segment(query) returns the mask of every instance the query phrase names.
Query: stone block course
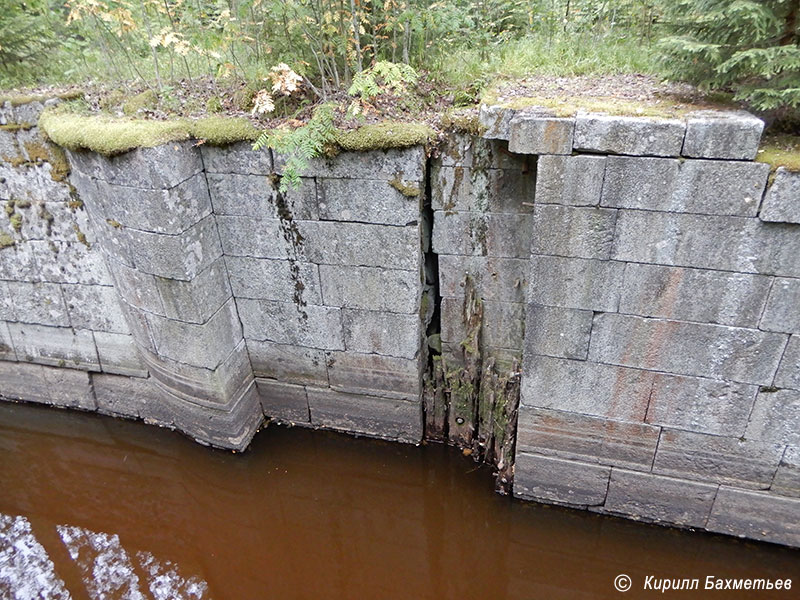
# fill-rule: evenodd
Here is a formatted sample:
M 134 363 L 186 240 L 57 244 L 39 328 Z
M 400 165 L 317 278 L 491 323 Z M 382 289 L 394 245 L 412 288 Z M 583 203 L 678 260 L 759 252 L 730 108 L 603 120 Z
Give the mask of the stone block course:
M 345 350 L 342 325 L 342 311 L 337 308 L 312 305 L 298 306 L 292 302 L 284 302 L 238 298 L 236 301 L 245 337 L 249 340 L 264 341 L 325 350 Z
M 269 175 L 273 170 L 272 152 L 268 149 L 260 150 L 252 150 L 252 143 L 246 141 L 224 146 L 215 146 L 204 144 L 200 146 L 200 150 L 204 167 L 208 173 Z
M 593 113 L 579 113 L 576 118 L 574 146 L 576 150 L 585 150 L 602 153 L 653 156 L 679 156 L 683 145 L 686 126 L 684 122 L 676 119 L 662 119 L 616 116 Z
M 35 274 L 32 279 L 47 282 L 111 285 L 112 281 L 106 267 L 96 246 L 89 248 L 79 242 L 49 241 L 29 241 L 24 244 L 33 254 Z M 27 258 L 23 250 L 22 257 L 18 251 L 17 257 L 22 258 L 24 269 L 28 268 Z M 23 274 L 23 280 L 28 280 Z
M 92 332 L 87 330 L 74 330 L 69 327 L 54 327 L 42 325 L 15 323 L 9 323 L 8 327 L 18 359 L 53 366 L 85 370 L 99 370 L 99 363 Z
M 431 173 L 431 204 L 434 211 L 456 212 L 527 213 L 532 212 L 531 204 L 534 198 L 535 178 L 531 170 L 524 171 L 509 169 L 434 166 Z
M 230 285 L 235 298 L 248 298 L 280 301 L 295 298 L 306 303 L 322 305 L 322 300 L 319 267 L 313 263 L 231 256 L 224 259 L 230 276 Z
M 687 160 L 681 163 L 676 185 L 668 206 L 662 209 L 669 211 L 722 215 L 756 216 L 766 186 L 770 171 L 769 165 L 762 163 L 739 162 L 712 160 Z
M 520 412 L 517 445 L 519 451 L 551 456 L 588 463 L 619 466 L 642 471 L 649 471 L 652 465 L 661 429 L 645 424 L 616 421 L 569 412 L 553 410 L 531 409 L 523 407 Z
M 131 306 L 155 314 L 165 316 L 166 312 L 158 286 L 156 277 L 146 273 L 141 273 L 120 263 L 112 263 L 112 267 L 109 271 L 113 280 L 115 290 L 124 301 Z
M 532 113 L 525 111 L 520 111 L 509 121 L 509 151 L 522 154 L 556 154 L 567 155 L 572 153 L 575 124 L 575 118 L 559 118 L 549 115 Z
M 663 429 L 660 438 L 653 468 L 653 473 L 708 482 L 714 482 L 746 488 L 757 489 L 767 489 L 771 483 L 784 451 L 784 445 L 753 440 L 719 436 L 676 430 Z
M 94 337 L 101 370 L 106 373 L 136 377 L 147 377 L 147 370 L 137 350 L 132 335 L 126 334 L 94 331 Z
M 788 389 L 773 391 L 767 389 L 760 390 L 755 402 L 745 436 L 748 439 L 764 440 L 770 442 L 800 446 L 800 428 L 796 427 L 800 419 L 800 391 Z
M 600 506 L 605 501 L 611 469 L 603 466 L 582 463 L 520 452 L 516 456 L 514 495 L 523 498 L 553 503 L 583 506 Z
M 8 399 L 30 401 L 64 407 L 94 410 L 96 406 L 89 374 L 85 371 L 68 368 L 56 368 L 31 364 L 0 361 L 0 397 Z
M 701 528 L 705 526 L 717 493 L 718 486 L 714 485 L 669 478 L 647 473 L 642 473 L 613 468 L 611 474 L 607 498 L 604 507 L 604 511 L 630 516 L 638 519 L 643 518 L 654 522 L 676 524 L 684 526 Z
M 800 391 L 800 335 L 794 334 L 790 339 L 780 363 L 774 382 L 776 386 L 790 388 Z
M 568 411 L 623 421 L 642 422 L 646 413 L 654 376 L 653 372 L 582 361 L 525 354 L 521 387 L 521 406 L 533 408 L 545 408 Z
M 790 171 L 784 167 L 778 167 L 774 180 L 767 192 L 759 216 L 764 221 L 800 224 L 800 173 Z
M 105 286 L 74 284 L 61 284 L 61 289 L 71 325 L 76 328 L 115 333 L 127 334 L 129 330 L 123 314 L 120 308 L 117 293 L 112 286 Z
M 794 446 L 789 446 L 786 449 L 772 483 L 770 490 L 782 495 L 800 498 L 800 447 Z
M 635 315 L 754 328 L 758 326 L 770 287 L 770 279 L 765 276 L 710 270 L 670 267 L 656 265 L 629 263 L 625 269 L 618 312 Z
M 310 415 L 306 391 L 305 387 L 277 381 L 269 379 L 257 378 L 256 383 L 261 406 L 265 416 L 284 422 L 306 424 L 310 424 Z
M 393 270 L 376 267 L 360 267 L 329 265 L 320 265 L 319 270 L 322 294 L 325 305 L 329 306 L 411 314 L 419 311 L 422 288 L 419 274 L 412 271 Z
M 232 294 L 225 262 L 221 257 L 199 273 L 190 281 L 185 281 L 155 277 L 156 285 L 164 307 L 165 316 L 172 319 L 189 323 L 204 323 L 230 298 Z
M 483 322 L 481 330 L 482 343 L 484 347 L 504 348 L 521 350 L 525 331 L 525 305 L 521 303 L 515 303 L 491 301 L 484 301 L 483 306 Z M 447 297 L 441 299 L 440 305 L 441 315 L 441 338 L 443 342 L 451 342 L 458 345 L 468 336 L 463 320 L 463 298 L 455 298 Z
M 535 202 L 539 204 L 561 204 L 571 206 L 597 206 L 600 201 L 607 161 L 607 157 L 601 156 L 582 155 L 570 156 L 546 155 L 538 158 L 537 164 Z
M 541 205 L 534 209 L 531 253 L 536 254 L 586 258 L 607 259 L 611 256 L 617 211 L 609 209 L 589 207 L 576 207 Z
M 761 319 L 760 328 L 769 331 L 776 331 L 794 333 L 800 333 L 800 279 L 776 278 L 773 284 Z
M 583 360 L 587 358 L 593 316 L 593 312 L 589 311 L 551 307 L 538 304 L 529 304 L 527 310 L 525 321 L 525 352 L 530 354 Z
M 52 283 L 37 283 L 8 281 L 5 285 L 8 294 L 3 302 L 5 309 L 5 319 L 26 323 L 65 327 L 70 327 L 70 316 L 59 285 Z
M 344 343 L 347 350 L 359 353 L 372 353 L 410 359 L 416 358 L 420 350 L 423 327 L 418 314 L 399 314 L 384 312 L 344 309 L 343 314 Z
M 96 396 L 98 409 L 100 413 L 131 418 L 139 418 L 148 414 L 149 408 L 159 403 L 160 393 L 150 379 L 138 377 L 126 377 L 115 375 L 92 373 L 92 382 Z
M 301 177 L 299 189 L 290 189 L 282 194 L 282 202 L 278 201 L 277 191 L 269 175 L 216 174 L 209 172 L 206 176 L 215 214 L 229 216 L 246 216 L 277 219 L 290 213 L 294 219 L 315 219 L 320 218 L 317 203 L 317 188 L 315 178 Z
M 625 265 L 619 262 L 589 259 L 534 255 L 530 259 L 530 271 L 528 293 L 528 300 L 534 303 L 558 307 L 600 311 L 617 311 Z
M 646 419 L 648 423 L 702 433 L 740 437 L 745 435 L 745 428 L 758 391 L 758 386 L 704 378 L 669 375 L 662 373 L 655 373 Z
M 700 111 L 687 119 L 686 134 L 681 155 L 696 158 L 713 158 L 739 160 L 752 160 L 756 157 L 764 125 L 763 121 L 746 112 L 730 112 Z
M 639 157 L 611 156 L 606 159 L 606 164 L 600 205 L 615 208 L 630 208 L 654 210 L 669 210 L 679 173 L 681 163 L 676 159 Z
M 216 216 L 216 222 L 223 251 L 226 256 L 245 256 L 261 258 L 284 259 L 288 258 L 291 248 L 284 238 L 281 223 L 278 219 L 243 216 Z M 302 246 L 297 248 L 298 253 L 302 253 Z
M 760 540 L 765 540 L 793 546 L 800 546 L 800 499 L 792 498 L 783 498 L 763 493 L 721 486 L 716 498 L 706 527 L 711 531 Z
M 479 119 L 481 126 L 485 128 L 482 137 L 488 139 L 494 139 L 509 140 L 511 128 L 510 124 L 515 115 L 515 110 L 499 106 L 481 104 L 479 111 Z
M 421 390 L 421 369 L 426 365 L 420 360 L 383 356 L 376 354 L 365 354 L 349 352 L 327 352 L 328 373 L 331 389 L 354 394 L 360 394 L 413 401 L 419 401 Z
M 13 346 L 13 342 L 6 322 L 0 321 L 0 360 L 5 361 L 17 361 L 17 356 Z
M 530 253 L 530 234 L 532 227 L 531 215 L 525 214 L 479 213 L 473 212 L 449 213 L 437 210 L 434 214 L 433 249 L 438 254 L 451 254 L 473 256 L 487 256 L 511 258 L 527 258 Z
M 364 152 L 342 152 L 334 158 L 318 158 L 310 160 L 308 168 L 302 174 L 307 177 L 374 179 L 391 180 L 398 176 L 407 181 L 423 181 L 425 174 L 425 154 L 422 145 L 409 148 L 401 149 L 376 150 Z M 282 154 L 273 153 L 274 171 L 282 175 L 286 159 Z
M 253 371 L 256 377 L 268 378 L 294 384 L 305 384 L 323 387 L 329 384 L 325 351 L 293 345 L 278 344 L 271 342 L 248 339 L 247 344 L 248 351 Z
M 589 360 L 638 368 L 657 370 L 680 375 L 690 375 L 762 385 L 771 383 L 788 339 L 784 334 L 767 333 L 752 329 L 736 328 L 718 325 L 651 319 L 610 313 L 597 315 L 594 321 L 589 352 Z
M 621 210 L 617 219 L 613 260 L 703 268 L 794 277 L 800 276 L 800 263 L 795 259 L 800 253 L 800 238 L 792 225 L 762 223 L 757 219 L 737 217 L 710 216 L 630 210 Z
M 319 218 L 325 220 L 360 222 L 403 226 L 420 220 L 421 202 L 424 195 L 424 182 L 397 179 L 397 183 L 407 185 L 418 194 L 413 196 L 406 196 L 385 180 L 355 179 L 341 179 L 319 178 L 317 186 L 319 201 Z
M 464 284 L 466 276 L 472 277 L 479 294 L 483 300 L 491 300 L 509 302 L 524 302 L 527 288 L 529 261 L 523 259 L 488 257 L 466 257 L 441 255 L 439 259 L 440 294 L 444 297 L 464 297 Z
M 307 387 L 307 393 L 312 425 L 382 438 L 418 444 L 422 437 L 422 415 L 419 403 L 402 400 L 351 394 L 332 390 Z

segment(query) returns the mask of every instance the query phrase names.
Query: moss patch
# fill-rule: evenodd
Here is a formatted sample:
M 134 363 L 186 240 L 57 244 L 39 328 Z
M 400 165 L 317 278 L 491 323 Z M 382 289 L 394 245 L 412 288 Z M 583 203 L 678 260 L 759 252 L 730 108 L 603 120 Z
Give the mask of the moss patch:
M 406 183 L 402 178 L 402 174 L 397 174 L 393 179 L 389 181 L 389 185 L 400 192 L 403 195 L 407 197 L 418 197 L 420 194 L 420 190 L 418 184 L 414 183 Z
M 15 212 L 9 216 L 9 220 L 12 228 L 17 232 L 21 231 L 22 224 L 23 222 L 23 218 L 21 214 Z
M 474 109 L 456 109 L 447 112 L 442 116 L 441 121 L 442 127 L 445 129 L 466 133 L 479 136 L 485 132 L 486 128 L 481 125 L 478 115 L 478 112 Z
M 0 232 L 0 249 L 10 247 L 15 245 L 15 239 L 9 234 L 5 232 Z
M 764 138 L 758 151 L 756 161 L 769 164 L 774 170 L 780 167 L 784 167 L 790 171 L 796 172 L 800 172 L 800 136 L 780 135 L 772 135 Z
M 205 141 L 212 145 L 224 145 L 241 141 L 255 141 L 258 137 L 260 132 L 247 118 L 220 117 L 209 117 L 192 122 L 190 129 L 191 137 Z
M 8 102 L 13 106 L 18 106 L 35 102 L 44 102 L 50 99 L 58 98 L 64 100 L 73 100 L 83 98 L 84 94 L 83 90 L 70 90 L 70 91 L 48 94 L 8 94 L 0 95 L 0 104 Z
M 435 131 L 427 125 L 416 123 L 405 123 L 389 121 L 383 123 L 367 125 L 353 131 L 337 132 L 335 142 L 342 150 L 359 152 L 382 149 L 403 148 L 426 144 L 435 138 Z
M 0 125 L 0 131 L 5 131 L 14 132 L 22 130 L 28 130 L 34 127 L 34 125 L 27 122 L 21 123 L 9 123 L 5 125 Z
M 218 113 L 222 112 L 223 108 L 222 103 L 219 97 L 210 97 L 206 102 L 206 110 L 211 113 Z
M 157 107 L 158 103 L 158 97 L 155 91 L 151 90 L 147 90 L 134 96 L 123 104 L 123 111 L 125 115 L 132 116 L 141 110 L 148 109 L 153 109 Z

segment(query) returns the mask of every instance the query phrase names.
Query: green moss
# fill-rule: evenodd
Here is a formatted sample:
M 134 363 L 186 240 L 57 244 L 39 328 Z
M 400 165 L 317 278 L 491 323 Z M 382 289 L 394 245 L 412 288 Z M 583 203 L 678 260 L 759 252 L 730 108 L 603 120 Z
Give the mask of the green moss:
M 35 126 L 30 123 L 26 122 L 20 123 L 9 123 L 5 125 L 0 125 L 0 131 L 5 131 L 14 132 L 22 130 L 29 130 Z
M 92 248 L 90 244 L 87 240 L 86 235 L 82 232 L 77 224 L 73 224 L 73 228 L 76 234 L 76 236 L 79 242 L 84 245 L 88 248 Z
M 0 104 L 8 102 L 13 106 L 18 106 L 35 102 L 44 102 L 47 100 L 56 98 L 64 100 L 72 100 L 84 97 L 84 92 L 81 90 L 69 90 L 71 91 L 49 94 L 10 94 L 0 95 Z
M 785 167 L 788 171 L 800 172 L 800 136 L 780 135 L 767 136 L 763 139 L 756 158 L 756 161 L 770 164 L 774 170 L 780 167 Z
M 26 199 L 22 199 L 20 200 L 16 200 L 15 205 L 16 208 L 25 209 L 30 208 L 32 204 L 30 200 Z
M 16 242 L 13 237 L 9 234 L 5 232 L 0 232 L 0 249 L 9 247 L 14 246 Z
M 474 109 L 456 109 L 446 112 L 441 118 L 441 123 L 443 128 L 459 132 L 467 133 L 478 136 L 482 135 L 486 130 L 481 124 L 478 116 L 478 112 Z
M 121 223 L 113 219 L 107 219 L 106 222 L 111 226 L 118 229 L 122 227 Z
M 46 146 L 41 141 L 28 141 L 23 143 L 23 146 L 31 162 L 36 163 L 46 162 L 50 158 L 50 154 Z
M 79 198 L 75 197 L 72 197 L 74 198 L 69 201 L 68 201 L 67 205 L 72 211 L 80 209 L 84 206 L 84 204 Z
M 175 141 L 185 140 L 190 137 L 190 124 L 187 120 L 165 121 L 153 121 L 126 119 L 116 119 L 103 116 L 86 116 L 55 110 L 44 110 L 39 120 L 39 126 L 53 142 L 69 150 L 89 150 L 108 156 L 119 154 L 139 147 L 148 148 Z
M 224 145 L 241 141 L 255 141 L 259 135 L 259 131 L 247 118 L 219 117 L 209 117 L 192 122 L 190 129 L 191 137 L 205 141 L 212 145 Z
M 353 131 L 337 132 L 335 142 L 345 151 L 364 151 L 381 149 L 402 148 L 426 144 L 435 138 L 435 131 L 427 125 L 418 123 L 406 123 L 387 121 L 382 123 L 367 125 Z
M 51 166 L 51 178 L 57 182 L 62 182 L 66 180 L 70 173 L 70 167 L 65 153 L 60 147 L 53 145 L 49 145 L 49 149 L 50 155 L 49 162 Z
M 4 209 L 6 213 L 9 217 L 14 214 L 15 210 L 15 202 L 17 202 L 13 199 L 10 199 L 6 204 L 5 209 Z
M 122 108 L 125 115 L 132 116 L 139 112 L 140 110 L 157 108 L 158 102 L 158 96 L 154 90 L 147 90 L 134 96 L 124 103 Z
M 249 84 L 233 94 L 233 102 L 236 107 L 243 111 L 249 111 L 253 108 L 254 98 L 258 90 L 254 85 Z
M 23 218 L 21 214 L 15 212 L 9 216 L 9 220 L 12 227 L 16 232 L 20 232 L 23 222 Z
M 219 97 L 210 97 L 206 102 L 206 110 L 210 113 L 217 113 L 222 112 L 223 107 L 221 101 Z
M 420 190 L 418 184 L 414 183 L 407 183 L 402 179 L 401 174 L 397 174 L 393 179 L 389 181 L 389 185 L 399 191 L 403 195 L 407 197 L 418 197 L 420 194 Z

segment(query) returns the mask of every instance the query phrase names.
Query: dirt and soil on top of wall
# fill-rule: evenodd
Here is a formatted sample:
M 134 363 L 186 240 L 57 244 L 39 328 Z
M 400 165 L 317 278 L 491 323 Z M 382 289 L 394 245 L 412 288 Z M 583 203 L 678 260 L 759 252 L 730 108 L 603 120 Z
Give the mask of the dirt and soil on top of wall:
M 424 77 L 403 93 L 384 92 L 366 101 L 341 92 L 325 99 L 334 109 L 335 140 L 340 149 L 355 150 L 433 144 L 445 130 L 459 130 L 479 134 L 478 109 L 481 103 L 502 105 L 512 108 L 543 107 L 562 117 L 584 111 L 647 117 L 681 118 L 696 110 L 742 110 L 740 106 L 722 94 L 708 95 L 687 84 L 666 83 L 647 75 L 627 74 L 623 75 L 569 77 L 542 76 L 492 82 L 480 97 L 469 97 L 456 90 L 443 90 Z M 54 141 L 67 147 L 86 147 L 108 155 L 186 138 L 217 144 L 255 140 L 263 130 L 300 127 L 309 122 L 320 102 L 302 90 L 287 97 L 277 94 L 274 110 L 267 114 L 254 111 L 258 90 L 242 83 L 197 79 L 158 91 L 127 83 L 118 87 L 100 84 L 71 88 L 41 88 L 0 94 L 0 103 L 22 104 L 56 97 L 61 100 L 57 110 L 44 112 L 45 128 L 55 131 Z M 800 171 L 800 138 L 785 135 L 766 136 L 758 160 Z

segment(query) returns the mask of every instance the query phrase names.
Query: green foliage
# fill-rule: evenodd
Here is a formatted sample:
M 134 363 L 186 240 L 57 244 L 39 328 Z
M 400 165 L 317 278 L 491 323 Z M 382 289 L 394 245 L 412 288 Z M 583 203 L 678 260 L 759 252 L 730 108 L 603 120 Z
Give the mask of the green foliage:
M 397 94 L 405 94 L 407 86 L 416 84 L 419 76 L 415 69 L 409 65 L 393 63 L 388 61 L 379 61 L 374 65 L 356 74 L 348 91 L 351 96 L 359 96 L 364 100 L 368 101 L 381 93 L 390 92 Z
M 329 104 L 323 104 L 315 109 L 312 117 L 307 124 L 295 129 L 286 126 L 262 133 L 253 145 L 253 149 L 257 150 L 268 147 L 281 154 L 286 155 L 283 177 L 280 184 L 280 192 L 286 192 L 289 188 L 296 189 L 300 186 L 300 177 L 311 159 L 321 156 L 326 146 L 331 144 L 335 140 L 336 131 L 334 124 L 334 117 L 333 106 Z
M 677 0 L 668 4 L 673 34 L 660 41 L 664 67 L 673 78 L 693 82 L 706 89 L 732 89 L 735 93 L 735 99 L 745 101 L 758 110 L 777 110 L 784 114 L 800 109 L 800 4 L 795 0 Z
M 49 17 L 50 2 L 43 0 L 4 0 L 2 8 L 2 18 L 0 18 L 0 80 L 17 78 L 22 81 L 29 81 L 42 71 L 41 58 L 55 45 L 57 40 Z

